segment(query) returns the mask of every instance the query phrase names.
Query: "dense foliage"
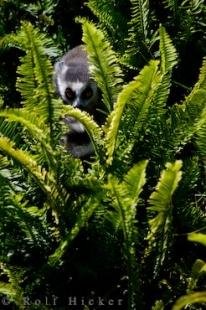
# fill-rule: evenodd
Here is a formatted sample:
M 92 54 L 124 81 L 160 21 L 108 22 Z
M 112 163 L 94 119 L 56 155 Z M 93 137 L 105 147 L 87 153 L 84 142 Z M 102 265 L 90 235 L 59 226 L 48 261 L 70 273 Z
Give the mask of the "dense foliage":
M 34 1 L 28 5 L 21 1 L 2 1 L 0 16 L 1 45 L 0 56 L 4 61 L 1 70 L 0 88 L 1 96 L 0 125 L 0 306 L 15 309 L 66 309 L 72 305 L 77 309 L 174 309 L 204 309 L 206 302 L 204 247 L 206 243 L 205 185 L 206 127 L 206 87 L 205 30 L 206 6 L 202 0 L 169 1 L 129 0 L 100 1 L 90 0 L 80 9 L 63 1 Z M 91 74 L 101 91 L 106 120 L 101 126 L 87 113 L 66 105 L 56 97 L 52 80 L 53 64 L 57 57 L 66 50 L 66 44 L 73 45 L 80 43 L 80 36 L 74 39 L 75 35 L 60 22 L 59 16 L 65 16 L 65 11 L 76 17 L 77 27 L 82 28 L 82 40 L 85 45 L 91 65 Z M 84 125 L 94 146 L 95 154 L 88 162 L 75 159 L 66 151 L 61 143 L 61 136 L 69 129 L 61 120 L 65 115 L 73 117 Z M 12 54 L 16 55 L 13 64 L 6 68 Z M 8 13 L 12 22 L 8 25 Z

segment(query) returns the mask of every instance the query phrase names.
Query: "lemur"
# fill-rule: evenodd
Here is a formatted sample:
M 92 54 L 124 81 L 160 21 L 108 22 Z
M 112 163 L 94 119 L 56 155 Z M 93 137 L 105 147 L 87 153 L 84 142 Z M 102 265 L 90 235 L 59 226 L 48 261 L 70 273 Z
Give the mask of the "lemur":
M 59 61 L 55 63 L 54 70 L 54 79 L 57 91 L 57 92 L 64 102 L 65 104 L 69 104 L 76 108 L 87 112 L 94 117 L 94 118 L 98 123 L 100 114 L 97 110 L 101 103 L 100 93 L 96 83 L 90 76 L 89 69 L 89 65 L 86 51 L 82 45 L 79 45 L 66 53 Z M 93 150 L 92 144 L 86 131 L 83 125 L 72 117 L 66 117 L 62 120 L 69 126 L 70 130 L 63 138 L 63 143 L 68 150 L 74 157 L 81 158 L 87 157 L 88 155 L 92 154 Z

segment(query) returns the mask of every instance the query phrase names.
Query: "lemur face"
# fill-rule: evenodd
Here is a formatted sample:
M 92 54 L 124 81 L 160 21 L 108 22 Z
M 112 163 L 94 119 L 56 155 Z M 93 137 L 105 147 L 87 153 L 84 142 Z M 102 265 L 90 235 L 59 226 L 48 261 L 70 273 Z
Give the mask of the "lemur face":
M 96 83 L 90 79 L 89 72 L 89 68 L 86 54 L 82 47 L 78 46 L 67 53 L 60 61 L 56 63 L 55 68 L 55 80 L 57 89 L 59 94 L 65 103 L 84 110 L 89 111 L 97 104 L 98 98 L 98 91 Z
M 92 81 L 82 82 L 78 80 L 71 82 L 67 80 L 62 77 L 60 81 L 60 78 L 57 79 L 57 83 L 59 83 L 59 91 L 60 95 L 65 103 L 70 104 L 74 107 L 76 107 L 83 110 L 90 111 L 92 107 L 94 107 L 97 102 L 98 98 L 98 92 L 96 84 Z

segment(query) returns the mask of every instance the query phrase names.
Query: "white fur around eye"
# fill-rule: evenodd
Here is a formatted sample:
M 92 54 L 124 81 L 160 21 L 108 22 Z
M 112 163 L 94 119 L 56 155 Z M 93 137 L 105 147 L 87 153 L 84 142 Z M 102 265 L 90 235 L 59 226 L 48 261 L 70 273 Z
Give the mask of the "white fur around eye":
M 64 81 L 59 77 L 57 77 L 57 82 L 59 93 L 61 97 L 64 101 L 68 101 L 65 95 L 65 91 L 68 86 L 68 82 Z

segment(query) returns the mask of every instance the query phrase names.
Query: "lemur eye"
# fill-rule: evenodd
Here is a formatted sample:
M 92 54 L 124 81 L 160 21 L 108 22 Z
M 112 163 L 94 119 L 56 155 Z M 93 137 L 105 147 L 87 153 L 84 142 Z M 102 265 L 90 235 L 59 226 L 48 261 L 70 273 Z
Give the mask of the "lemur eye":
M 92 91 L 91 87 L 87 87 L 83 92 L 82 94 L 82 98 L 85 99 L 90 99 L 91 98 L 93 94 L 93 89 Z
M 68 87 L 67 89 L 66 87 L 65 94 L 68 100 L 74 100 L 75 96 L 75 92 L 70 88 Z

